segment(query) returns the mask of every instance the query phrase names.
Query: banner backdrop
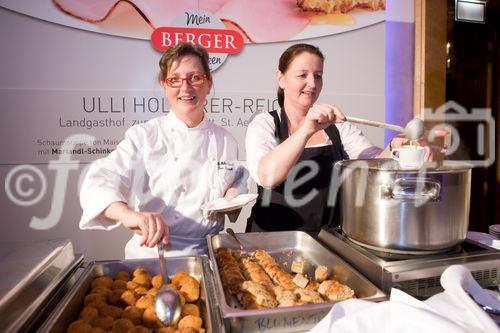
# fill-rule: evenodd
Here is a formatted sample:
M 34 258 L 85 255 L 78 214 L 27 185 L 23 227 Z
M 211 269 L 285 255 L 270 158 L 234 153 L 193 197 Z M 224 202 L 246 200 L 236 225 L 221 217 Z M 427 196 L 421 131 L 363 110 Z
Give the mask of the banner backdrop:
M 275 75 L 279 56 L 289 46 L 299 41 L 317 45 L 325 55 L 324 86 L 320 101 L 337 105 L 348 115 L 384 121 L 384 80 L 385 10 L 381 8 L 344 8 L 345 13 L 325 14 L 304 11 L 297 7 L 295 0 L 269 1 L 241 1 L 233 0 L 203 1 L 118 1 L 82 1 L 48 0 L 30 1 L 0 0 L 0 40 L 2 47 L 2 60 L 0 64 L 0 104 L 2 120 L 0 124 L 0 172 L 5 185 L 0 197 L 3 215 L 2 225 L 10 231 L 0 235 L 0 241 L 39 240 L 59 237 L 70 238 L 78 250 L 90 258 L 123 258 L 123 243 L 129 236 L 127 231 L 119 229 L 110 233 L 81 231 L 77 227 L 81 212 L 78 199 L 78 183 L 89 162 L 109 154 L 131 126 L 168 113 L 170 107 L 157 80 L 160 53 L 152 46 L 150 38 L 155 29 L 166 27 L 181 27 L 193 29 L 220 29 L 238 33 L 244 42 L 236 53 L 211 53 L 214 85 L 205 107 L 207 118 L 226 128 L 239 140 L 239 160 L 245 161 L 244 136 L 250 118 L 257 112 L 277 109 Z M 373 143 L 383 146 L 383 131 L 372 128 L 361 128 Z M 236 228 L 241 230 L 246 217 L 243 213 Z

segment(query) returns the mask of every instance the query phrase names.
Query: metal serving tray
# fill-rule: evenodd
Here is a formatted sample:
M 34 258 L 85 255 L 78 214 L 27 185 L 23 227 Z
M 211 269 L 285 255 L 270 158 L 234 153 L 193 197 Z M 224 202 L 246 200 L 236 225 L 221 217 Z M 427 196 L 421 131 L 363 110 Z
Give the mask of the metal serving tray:
M 55 239 L 36 242 L 5 242 L 0 245 L 0 265 L 2 272 L 2 277 L 0 281 L 0 332 L 30 332 L 58 300 L 60 293 L 64 293 L 68 285 L 67 277 L 72 274 L 83 260 L 83 256 L 74 254 L 73 246 L 68 239 Z
M 127 271 L 131 273 L 134 269 L 140 266 L 153 275 L 159 274 L 159 264 L 158 259 L 151 259 L 139 259 L 115 261 L 98 261 L 89 263 L 85 271 L 81 276 L 75 286 L 57 306 L 37 332 L 49 332 L 54 333 L 65 332 L 69 324 L 78 318 L 79 313 L 83 306 L 84 297 L 89 293 L 92 280 L 99 276 L 106 275 L 113 276 L 120 271 Z M 209 288 L 214 284 L 209 282 L 212 278 L 204 273 L 205 270 L 210 271 L 208 259 L 205 255 L 200 257 L 170 257 L 166 258 L 167 265 L 167 273 L 171 278 L 177 271 L 185 271 L 200 281 L 201 290 L 200 299 L 204 299 L 206 302 L 199 302 L 200 308 L 203 315 L 204 325 L 207 332 L 220 332 L 220 326 L 213 325 L 211 310 L 213 306 L 210 302 L 214 297 L 214 291 Z
M 267 250 L 285 270 L 289 272 L 292 261 L 301 258 L 312 264 L 308 272 L 308 276 L 314 276 L 314 268 L 318 265 L 324 265 L 333 271 L 333 277 L 353 289 L 357 298 L 373 301 L 383 301 L 388 296 L 339 257 L 323 246 L 316 240 L 306 233 L 298 231 L 286 231 L 284 232 L 261 232 L 238 234 L 238 238 L 244 246 L 244 255 L 259 249 Z M 221 278 L 215 258 L 215 253 L 218 248 L 225 247 L 239 249 L 239 247 L 229 235 L 225 234 L 207 236 L 209 250 L 216 288 L 216 305 L 220 309 L 227 331 L 234 332 L 297 332 L 309 330 L 325 316 L 334 304 L 333 302 L 316 304 L 307 304 L 299 306 L 268 309 L 248 310 L 242 309 L 236 299 L 224 291 Z

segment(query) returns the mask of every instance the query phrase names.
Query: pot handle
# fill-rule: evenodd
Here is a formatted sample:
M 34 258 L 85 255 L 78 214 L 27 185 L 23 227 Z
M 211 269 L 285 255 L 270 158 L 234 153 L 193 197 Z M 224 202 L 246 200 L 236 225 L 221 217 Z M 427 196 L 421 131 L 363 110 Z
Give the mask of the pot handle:
M 398 178 L 394 183 L 394 185 L 383 185 L 381 188 L 381 194 L 384 199 L 388 199 L 391 198 L 397 200 L 426 200 L 439 201 L 441 186 L 439 182 L 433 179 L 425 178 Z

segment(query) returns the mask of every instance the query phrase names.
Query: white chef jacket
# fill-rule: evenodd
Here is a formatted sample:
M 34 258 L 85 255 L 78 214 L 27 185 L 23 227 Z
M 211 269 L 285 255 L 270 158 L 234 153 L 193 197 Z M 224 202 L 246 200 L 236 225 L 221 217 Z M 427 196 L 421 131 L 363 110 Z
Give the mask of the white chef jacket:
M 274 149 L 279 143 L 275 135 L 275 126 L 274 119 L 270 113 L 266 111 L 255 115 L 249 124 L 247 129 L 245 142 L 246 154 L 247 158 L 246 165 L 251 176 L 257 184 L 261 185 L 257 172 L 260 159 Z M 378 155 L 382 149 L 373 145 L 363 134 L 361 130 L 355 125 L 349 122 L 344 122 L 336 125 L 339 131 L 343 147 L 350 159 L 361 158 L 372 158 Z M 325 145 L 331 145 L 332 143 L 325 132 Z M 278 110 L 278 114 L 281 120 L 281 114 L 282 110 Z
M 169 228 L 170 234 L 169 256 L 206 254 L 206 235 L 218 232 L 223 229 L 223 216 L 218 214 L 204 218 L 200 210 L 201 205 L 224 196 L 226 190 L 232 186 L 238 187 L 240 193 L 247 192 L 245 172 L 234 164 L 237 158 L 237 142 L 227 131 L 204 118 L 198 126 L 189 129 L 171 110 L 168 115 L 156 118 L 128 129 L 125 138 L 109 156 L 93 162 L 82 184 L 80 197 L 83 213 L 80 223 L 80 229 L 93 229 L 110 230 L 120 225 L 100 214 L 112 203 L 118 201 L 123 201 L 138 211 L 161 213 Z M 125 258 L 145 258 L 158 256 L 156 248 L 140 247 L 139 243 L 141 236 L 135 234 L 125 247 Z

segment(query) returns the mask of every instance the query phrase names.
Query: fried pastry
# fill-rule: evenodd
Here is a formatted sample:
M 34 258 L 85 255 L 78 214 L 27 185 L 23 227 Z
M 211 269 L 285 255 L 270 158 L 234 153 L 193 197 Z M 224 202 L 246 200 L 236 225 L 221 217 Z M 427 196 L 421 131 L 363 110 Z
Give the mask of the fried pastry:
M 279 304 L 278 306 L 281 307 L 286 307 L 291 306 L 298 305 L 296 296 L 292 290 L 286 289 L 280 286 L 274 286 L 273 290 L 276 296 L 276 298 Z
M 216 257 L 221 275 L 222 280 L 224 284 L 228 289 L 231 294 L 235 294 L 239 293 L 241 289 L 241 285 L 245 280 L 241 270 L 237 261 L 233 255 L 231 249 L 227 248 L 219 248 L 216 253 Z
M 354 297 L 354 291 L 349 287 L 335 280 L 325 280 L 319 285 L 318 291 L 321 295 L 325 297 L 330 301 L 339 301 Z
M 267 251 L 263 250 L 256 250 L 253 255 L 257 260 L 259 264 L 272 279 L 275 283 L 286 289 L 294 289 L 298 287 L 293 281 L 292 276 L 281 268 Z
M 315 279 L 316 281 L 321 283 L 322 282 L 328 278 L 328 268 L 325 266 L 319 265 L 321 266 L 316 267 L 315 272 Z
M 259 283 L 252 281 L 244 281 L 242 285 L 242 290 L 244 290 L 251 294 L 255 299 L 256 304 L 262 307 L 269 308 L 273 308 L 278 306 L 278 301 L 277 301 L 273 292 L 269 290 L 269 288 Z
M 303 274 L 299 273 L 298 273 L 294 276 L 293 281 L 294 283 L 301 288 L 305 288 L 308 284 L 309 283 L 309 279 L 306 278 Z
M 268 287 L 272 290 L 273 284 L 271 279 L 263 269 L 263 268 L 249 258 L 243 258 L 241 261 L 244 275 L 248 279 L 255 282 Z
M 300 302 L 303 303 L 322 303 L 326 302 L 324 300 L 319 293 L 313 290 L 311 290 L 300 288 L 294 289 L 294 293 L 298 296 Z

